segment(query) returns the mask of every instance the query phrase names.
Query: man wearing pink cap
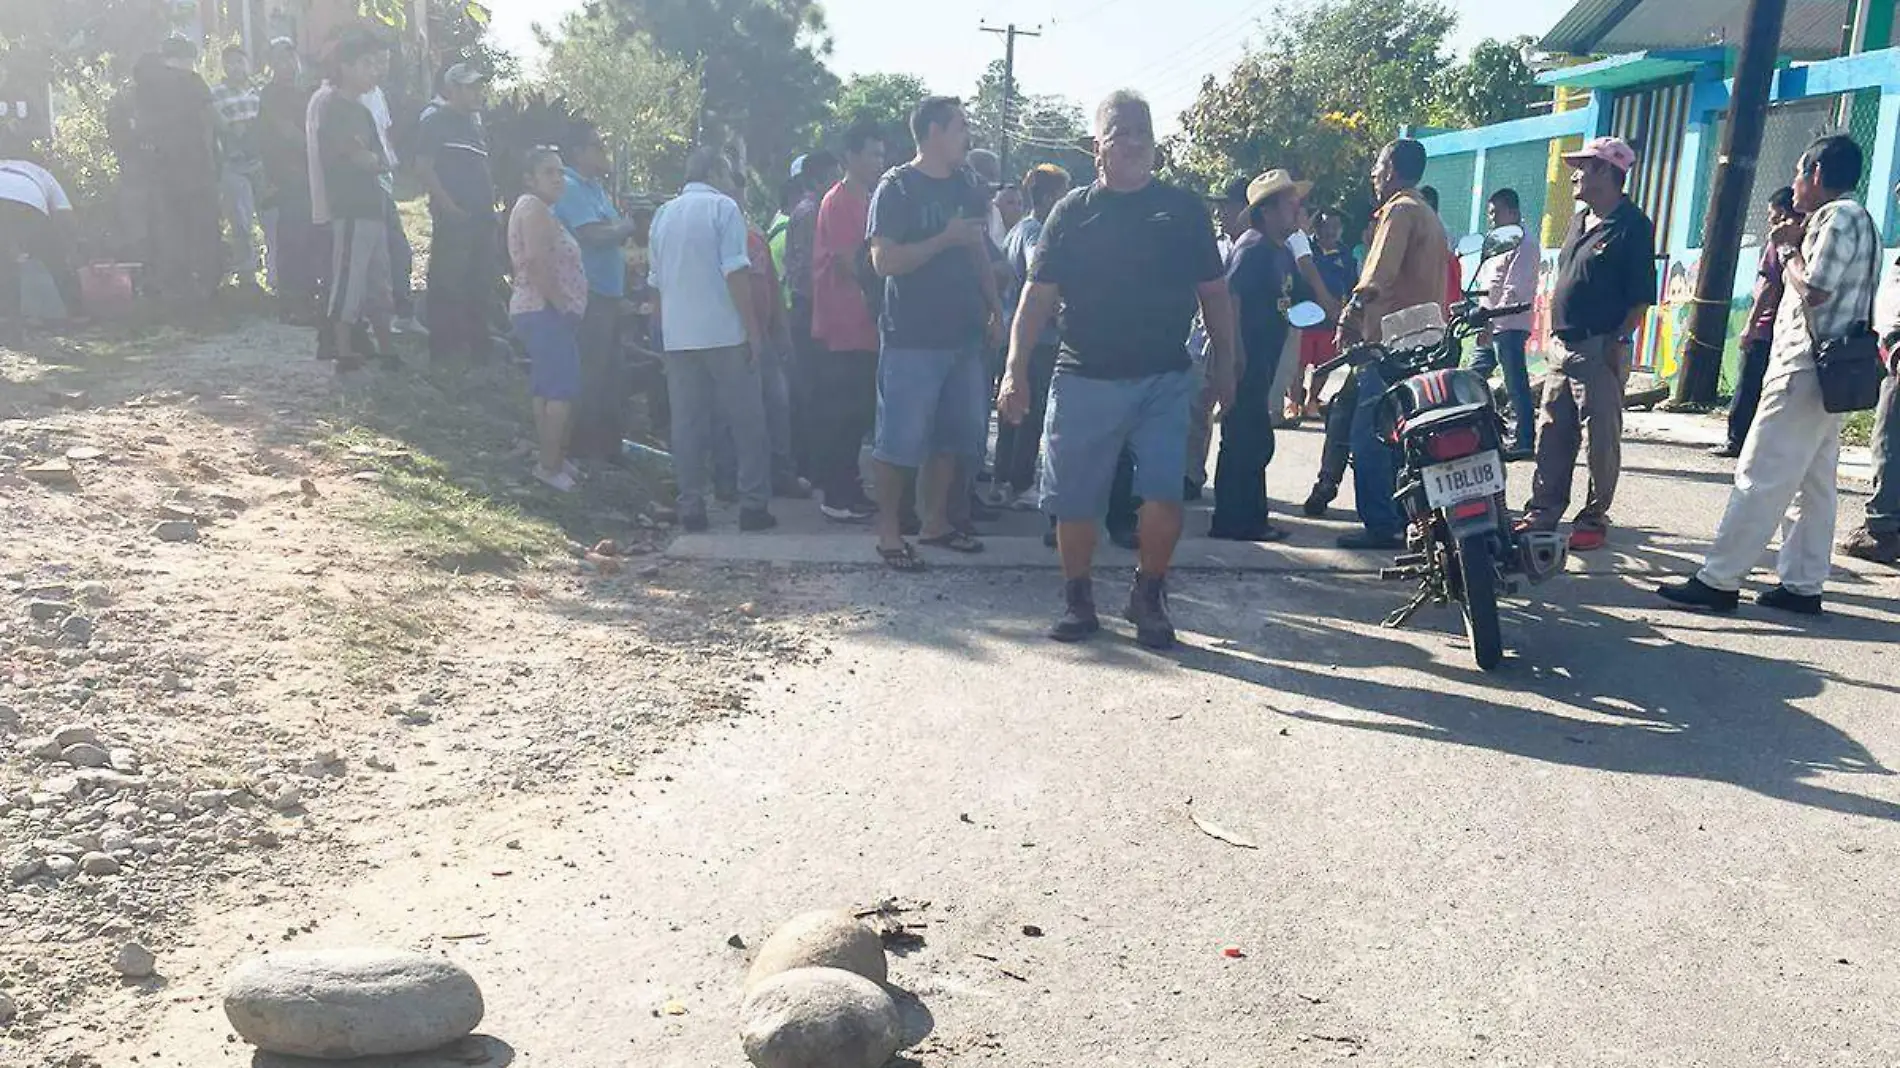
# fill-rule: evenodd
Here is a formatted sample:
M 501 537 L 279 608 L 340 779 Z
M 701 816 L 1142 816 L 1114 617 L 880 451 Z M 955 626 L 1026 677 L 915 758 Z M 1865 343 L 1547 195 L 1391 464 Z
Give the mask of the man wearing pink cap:
M 1585 209 L 1574 214 L 1559 256 L 1557 279 L 1550 305 L 1551 331 L 1558 345 L 1544 382 L 1535 450 L 1536 460 L 1531 499 L 1519 529 L 1555 530 L 1570 502 L 1574 470 L 1580 449 L 1587 441 L 1588 493 L 1574 520 L 1570 547 L 1583 552 L 1602 547 L 1608 535 L 1607 515 L 1619 479 L 1623 394 L 1630 368 L 1632 337 L 1658 290 L 1653 223 L 1623 192 L 1636 153 L 1621 139 L 1605 136 L 1562 158 L 1573 165 L 1572 192 Z

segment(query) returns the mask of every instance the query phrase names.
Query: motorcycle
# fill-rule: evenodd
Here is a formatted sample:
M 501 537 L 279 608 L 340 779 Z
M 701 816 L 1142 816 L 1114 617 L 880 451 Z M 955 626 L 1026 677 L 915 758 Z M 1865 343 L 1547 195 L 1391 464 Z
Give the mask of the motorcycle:
M 1381 322 L 1382 343 L 1358 343 L 1321 367 L 1323 371 L 1376 364 L 1388 386 L 1378 403 L 1377 438 L 1399 458 L 1395 498 L 1407 522 L 1406 549 L 1379 577 L 1418 582 L 1415 597 L 1384 620 L 1386 628 L 1402 627 L 1427 604 L 1459 604 L 1475 660 L 1483 671 L 1495 670 L 1503 657 L 1497 598 L 1517 594 L 1519 577 L 1537 586 L 1564 570 L 1568 546 L 1559 534 L 1514 530 L 1506 501 L 1506 470 L 1502 446 L 1507 428 L 1495 405 L 1488 381 L 1459 366 L 1462 342 L 1479 334 L 1491 320 L 1528 311 L 1529 304 L 1482 309 L 1477 292 L 1467 290 L 1464 300 L 1452 307 L 1450 324 L 1436 303 L 1395 311 Z M 1509 251 L 1512 234 L 1495 232 L 1486 239 L 1484 257 Z

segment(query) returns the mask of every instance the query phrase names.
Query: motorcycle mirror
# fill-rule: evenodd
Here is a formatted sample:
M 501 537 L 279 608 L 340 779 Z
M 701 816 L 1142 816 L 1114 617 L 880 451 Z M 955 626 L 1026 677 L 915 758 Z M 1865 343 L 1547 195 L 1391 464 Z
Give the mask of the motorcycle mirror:
M 1326 315 L 1321 305 L 1311 301 L 1305 301 L 1293 305 L 1287 309 L 1285 314 L 1289 323 L 1296 328 L 1305 329 L 1319 326 L 1325 322 Z
M 1483 237 L 1483 258 L 1488 259 L 1494 256 L 1507 253 L 1521 246 L 1526 236 L 1524 229 L 1518 225 L 1513 224 L 1495 228 Z

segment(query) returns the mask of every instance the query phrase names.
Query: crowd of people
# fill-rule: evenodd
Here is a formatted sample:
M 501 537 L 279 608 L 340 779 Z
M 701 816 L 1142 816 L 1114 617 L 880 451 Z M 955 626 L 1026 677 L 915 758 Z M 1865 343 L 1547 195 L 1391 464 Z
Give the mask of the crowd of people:
M 1040 510 L 1065 576 L 1065 606 L 1050 636 L 1075 641 L 1099 630 L 1091 569 L 1100 530 L 1139 557 L 1125 612 L 1147 646 L 1173 642 L 1165 585 L 1188 501 L 1204 494 L 1214 424 L 1221 426 L 1208 537 L 1255 542 L 1284 540 L 1265 491 L 1278 428 L 1308 417 L 1324 420 L 1323 460 L 1303 511 L 1323 516 L 1352 469 L 1359 529 L 1338 539 L 1344 549 L 1393 550 L 1405 544 L 1392 451 L 1375 433 L 1385 383 L 1376 362 L 1350 371 L 1329 398 L 1323 365 L 1352 344 L 1378 343 L 1388 314 L 1472 298 L 1491 308 L 1530 303 L 1543 254 L 1533 234 L 1476 263 L 1468 291 L 1415 139 L 1388 143 L 1370 168 L 1376 205 L 1354 250 L 1341 209 L 1307 204 L 1312 186 L 1277 167 L 1203 197 L 1157 178 L 1154 119 L 1138 94 L 1114 93 L 1095 112 L 1096 177 L 1080 187 L 1052 164 L 1004 182 L 995 155 L 973 147 L 965 108 L 950 96 L 923 99 L 909 119 L 916 157 L 891 167 L 883 130 L 866 123 L 792 163 L 767 226 L 746 218 L 747 168 L 716 144 L 693 150 L 678 194 L 636 216 L 616 202 L 607 147 L 585 122 L 525 156 L 520 175 L 494 174 L 484 127 L 485 77 L 468 63 L 444 69 L 406 147 L 432 219 L 425 327 L 411 317 L 409 246 L 395 208 L 388 43 L 370 32 L 339 38 L 313 80 L 290 41 L 272 42 L 261 86 L 241 49 L 226 52 L 219 86 L 206 86 L 185 42 L 171 41 L 133 71 L 157 287 L 197 296 L 220 284 L 271 288 L 284 319 L 317 327 L 319 354 L 346 374 L 387 353 L 398 329 L 427 334 L 432 360 L 486 360 L 497 287 L 507 278 L 506 320 L 528 360 L 538 450 L 532 476 L 559 492 L 578 488 L 576 457 L 618 453 L 627 299 L 637 287 L 652 304 L 640 327 L 664 366 L 666 420 L 683 529 L 709 529 L 709 497 L 737 501 L 740 531 L 774 528 L 772 499 L 816 495 L 828 520 L 869 525 L 877 559 L 899 572 L 925 568 L 918 545 L 970 555 L 985 548 L 976 524 L 1000 509 Z M 1852 199 L 1863 161 L 1850 138 L 1815 141 L 1789 188 L 1776 193 L 1724 455 L 1739 460 L 1733 497 L 1706 566 L 1662 595 L 1686 606 L 1728 611 L 1758 554 L 1786 519 L 1779 585 L 1762 604 L 1818 612 L 1833 542 L 1840 417 L 1824 410 L 1813 366 L 1816 346 L 1873 320 L 1882 249 L 1866 210 Z M 1546 375 L 1535 388 L 1528 370 L 1529 315 L 1498 317 L 1479 338 L 1470 367 L 1502 373 L 1510 408 L 1508 460 L 1533 462 L 1531 497 L 1517 529 L 1554 532 L 1570 510 L 1579 456 L 1588 476 L 1568 544 L 1588 552 L 1610 541 L 1633 337 L 1657 295 L 1654 226 L 1625 191 L 1637 155 L 1625 141 L 1604 136 L 1567 155 L 1577 207 L 1556 258 Z M 51 176 L 30 162 L 0 160 L 0 291 L 17 302 L 17 251 L 57 265 L 71 207 Z M 1843 551 L 1889 564 L 1900 558 L 1900 479 L 1892 469 L 1893 379 L 1878 409 L 1876 497 Z M 1519 194 L 1503 187 L 1486 198 L 1490 226 L 1523 228 Z M 1319 325 L 1294 327 L 1287 311 L 1311 301 Z M 1880 325 L 1900 342 L 1900 306 Z M 647 252 L 630 279 L 628 246 Z

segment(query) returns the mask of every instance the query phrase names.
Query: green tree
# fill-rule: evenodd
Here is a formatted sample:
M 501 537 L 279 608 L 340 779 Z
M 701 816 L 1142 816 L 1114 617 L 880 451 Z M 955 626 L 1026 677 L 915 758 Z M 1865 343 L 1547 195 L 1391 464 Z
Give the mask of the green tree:
M 1478 44 L 1465 62 L 1448 69 L 1442 74 L 1438 88 L 1439 112 L 1433 119 L 1437 125 L 1480 126 L 1525 117 L 1537 102 L 1548 99 L 1549 91 L 1536 84 L 1535 75 L 1523 61 L 1523 49 L 1533 39 L 1522 37 L 1506 42 L 1488 38 Z
M 663 54 L 698 68 L 701 79 L 701 135 L 733 142 L 760 173 L 783 175 L 792 157 L 806 149 L 816 125 L 826 117 L 840 82 L 823 63 L 831 48 L 820 6 L 813 0 L 603 0 L 619 18 L 618 29 L 623 37 L 643 35 Z
M 562 97 L 599 127 L 629 181 L 642 188 L 659 189 L 675 187 L 682 176 L 685 157 L 692 146 L 700 104 L 699 76 L 695 66 L 659 53 L 642 35 L 626 35 L 609 16 L 595 9 L 566 16 L 557 35 L 539 31 L 540 42 L 546 53 L 542 84 L 549 95 Z
M 1269 18 L 1263 40 L 1224 77 L 1206 79 L 1194 105 L 1185 114 L 1173 156 L 1188 179 L 1210 184 L 1229 176 L 1255 173 L 1270 167 L 1287 167 L 1316 183 L 1315 202 L 1361 207 L 1370 201 L 1368 170 L 1379 144 L 1395 136 L 1402 125 L 1430 121 L 1447 110 L 1441 100 L 1446 68 L 1455 66 L 1446 54 L 1446 41 L 1456 19 L 1436 0 L 1327 0 L 1317 5 Z
M 429 0 L 427 8 L 430 47 L 438 67 L 454 62 L 474 62 L 483 68 L 497 84 L 511 85 L 520 78 L 520 64 L 517 57 L 494 44 L 488 33 L 491 13 L 485 5 L 467 0 Z
M 1004 64 L 1001 59 L 992 61 L 967 102 L 973 145 L 1001 153 L 1005 128 L 1010 140 L 1008 179 L 1015 179 L 1041 163 L 1053 163 L 1068 169 L 1078 181 L 1093 177 L 1092 153 L 1084 145 L 1087 135 L 1081 107 L 1064 96 L 1025 94 L 1019 78 L 1007 123 L 1003 112 Z
M 836 148 L 845 132 L 860 122 L 871 122 L 883 133 L 888 158 L 895 161 L 910 159 L 915 153 L 915 143 L 909 130 L 909 119 L 918 102 L 931 94 L 925 83 L 914 75 L 895 73 L 873 73 L 853 76 L 841 87 L 831 105 L 831 114 L 824 124 L 822 140 Z

